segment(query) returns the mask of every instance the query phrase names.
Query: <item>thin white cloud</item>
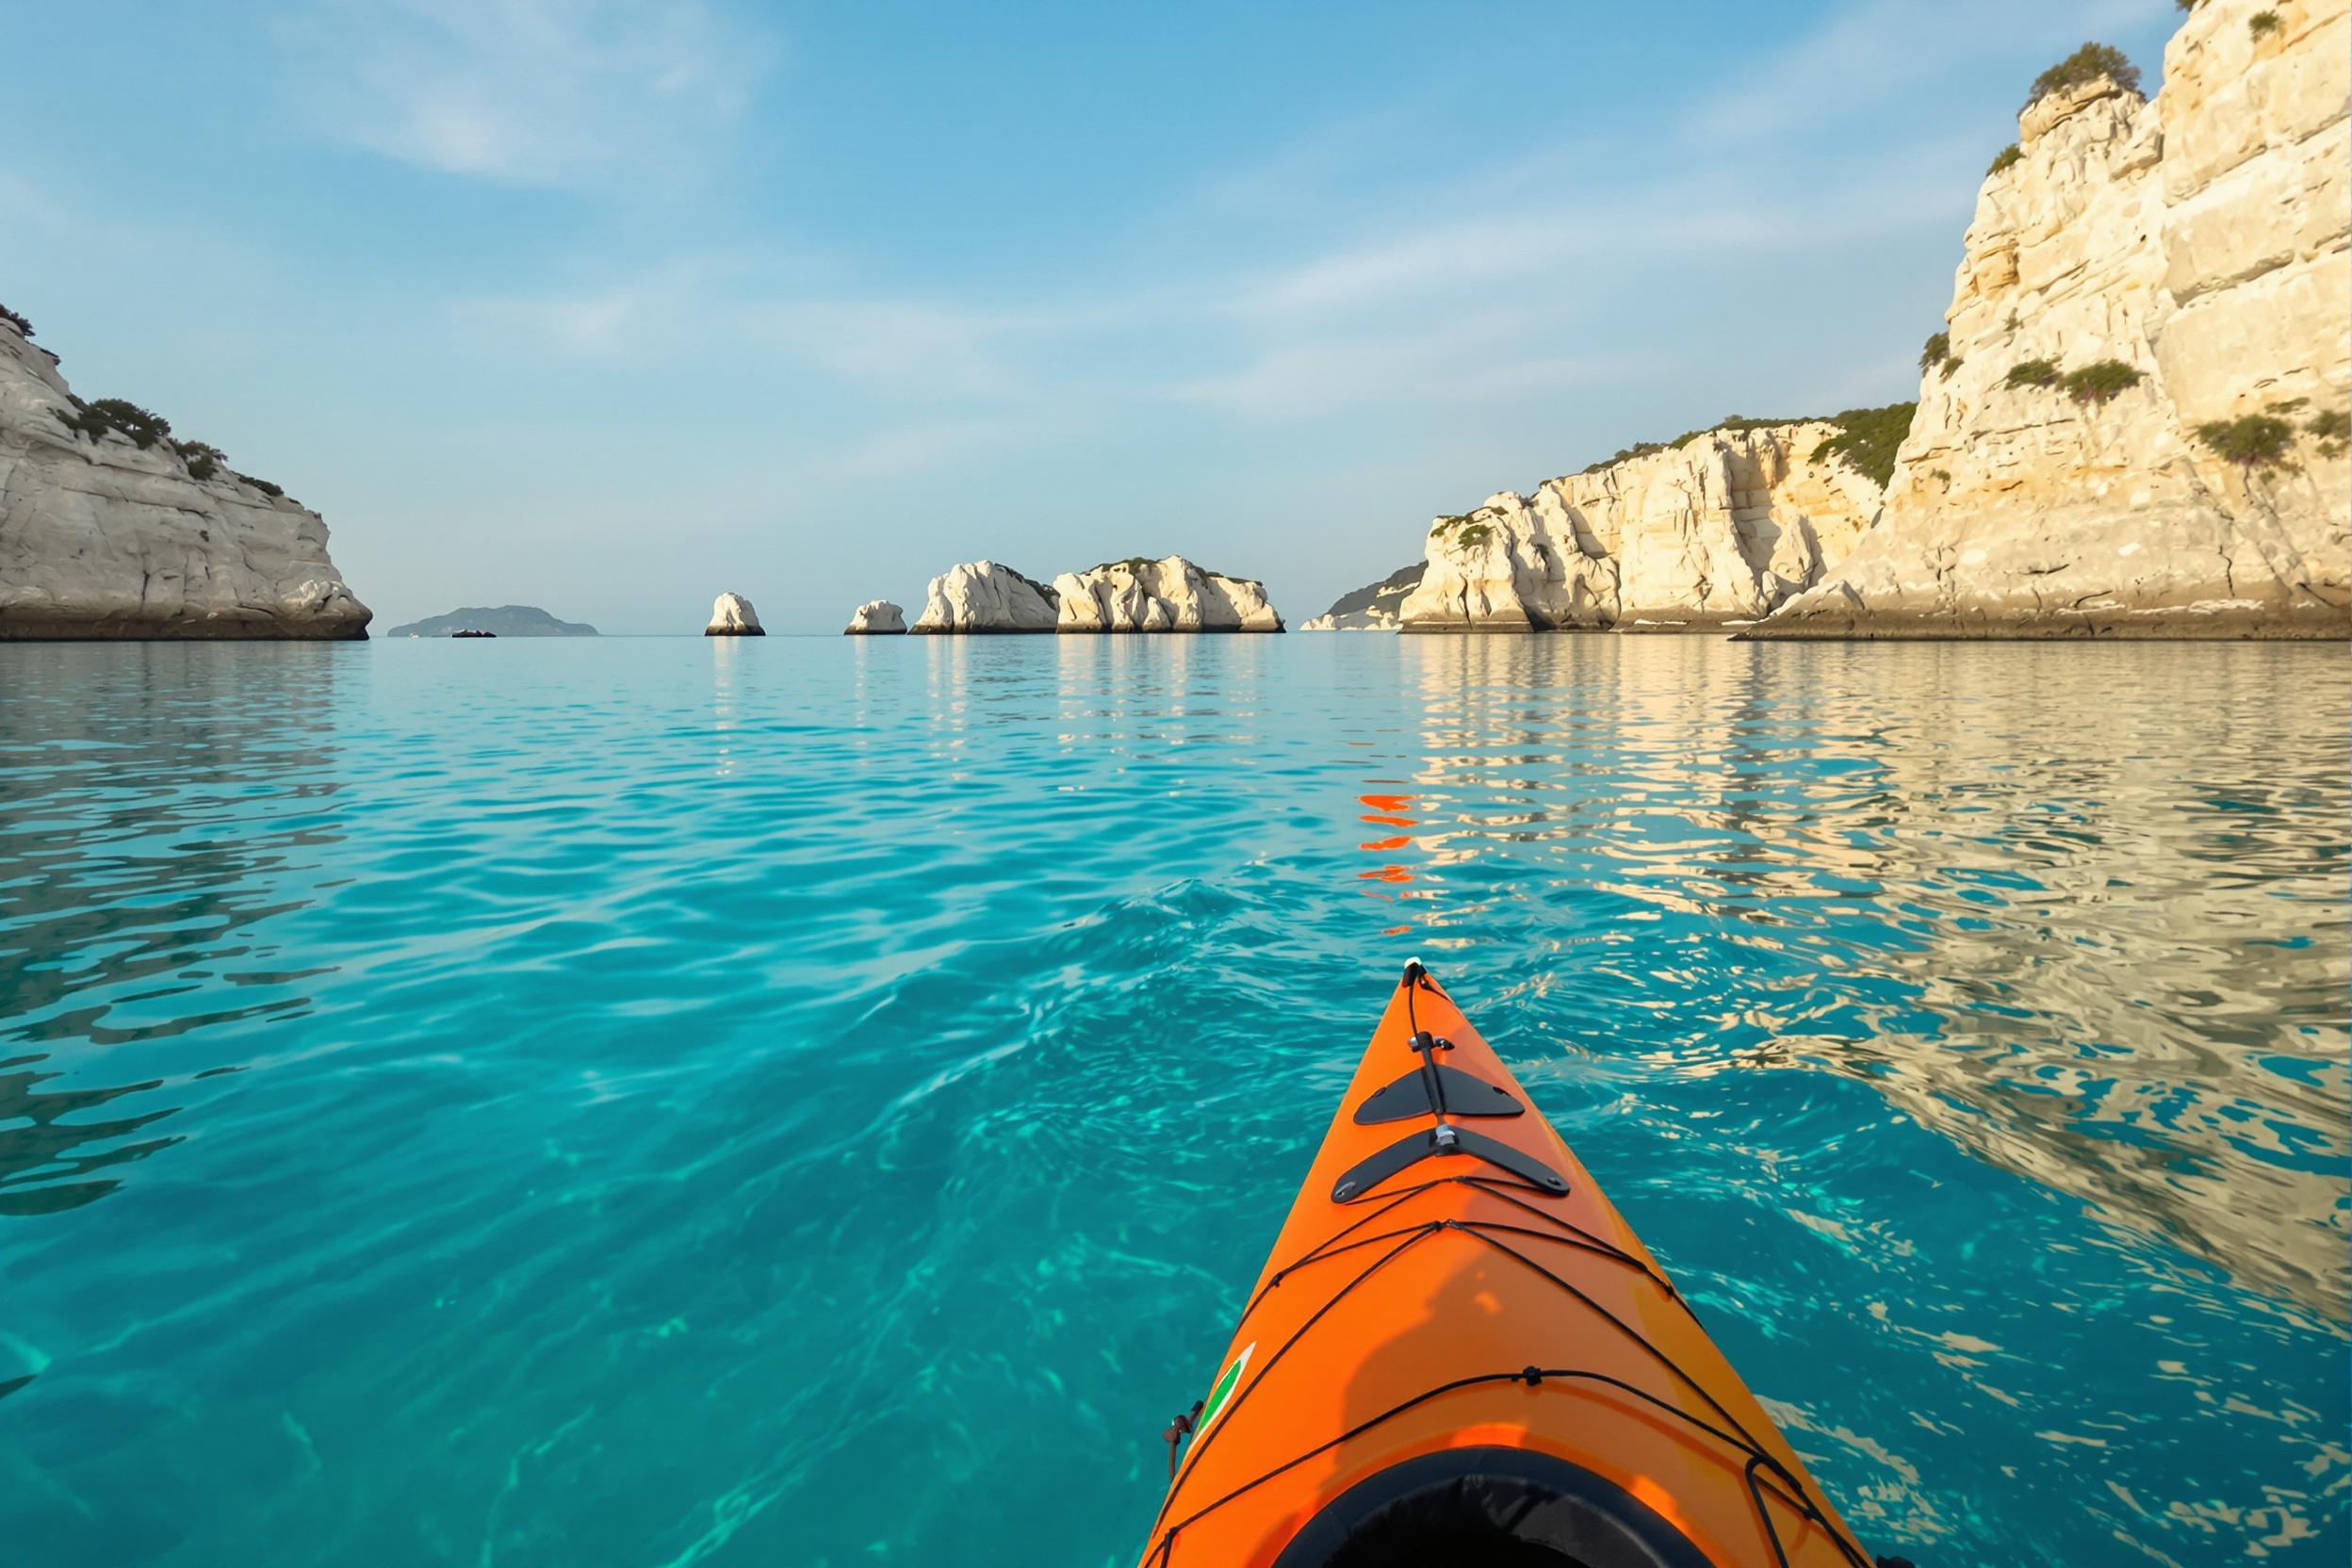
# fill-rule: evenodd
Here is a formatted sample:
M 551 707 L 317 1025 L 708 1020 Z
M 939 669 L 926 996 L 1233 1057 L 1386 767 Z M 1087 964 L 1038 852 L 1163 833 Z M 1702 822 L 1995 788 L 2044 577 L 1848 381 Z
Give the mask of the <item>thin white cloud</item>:
M 665 181 L 685 177 L 707 159 L 710 144 L 740 119 L 779 49 L 772 37 L 737 26 L 697 0 L 321 0 L 282 29 L 313 111 L 330 134 L 389 157 L 443 172 L 525 186 L 591 188 L 619 180 Z
M 1887 107 L 1967 60 L 1998 57 L 2036 42 L 2063 49 L 2111 27 L 2145 23 L 2150 0 L 1972 0 L 1963 8 L 1943 0 L 1868 0 L 1765 57 L 1740 86 L 1699 106 L 1683 123 L 1684 134 L 1706 143 L 1749 143 L 1846 117 L 1883 117 Z M 2152 90 L 2156 61 L 2146 61 Z
M 1283 264 L 1196 269 L 1126 291 L 1089 293 L 1074 286 L 1028 301 L 971 300 L 784 286 L 754 256 L 685 258 L 593 290 L 475 300 L 461 311 L 466 334 L 531 341 L 566 356 L 607 359 L 748 355 L 811 375 L 924 419 L 987 417 L 1054 428 L 1116 405 L 1183 404 L 1254 418 L 1307 418 L 1386 404 L 1422 410 L 1535 396 L 1634 368 L 1582 346 L 1594 302 L 1620 297 L 1629 276 L 1669 277 L 1676 267 L 1814 251 L 1918 226 L 1960 228 L 1970 198 L 1947 167 L 1969 162 L 1973 150 L 1933 145 L 1886 148 L 1846 178 L 1814 188 L 1764 186 L 1703 160 L 1669 178 L 1560 192 L 1554 201 L 1461 216 L 1440 227 L 1399 223 L 1354 234 Z

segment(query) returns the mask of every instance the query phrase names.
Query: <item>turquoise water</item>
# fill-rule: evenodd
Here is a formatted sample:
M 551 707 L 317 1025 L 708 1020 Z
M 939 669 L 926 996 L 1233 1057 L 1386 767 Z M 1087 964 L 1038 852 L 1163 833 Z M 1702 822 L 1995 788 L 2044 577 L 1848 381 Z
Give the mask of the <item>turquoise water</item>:
M 1113 1564 L 1130 1561 L 1158 1498 L 1166 1418 L 1197 1396 L 1399 963 L 1416 953 L 1440 972 L 1665 1262 L 1870 1544 L 1937 1564 L 2343 1563 L 2347 1554 L 2347 654 L 2337 647 L 1739 646 L 1707 639 L 698 640 L 0 647 L 0 1533 L 13 1560 L 49 1564 Z

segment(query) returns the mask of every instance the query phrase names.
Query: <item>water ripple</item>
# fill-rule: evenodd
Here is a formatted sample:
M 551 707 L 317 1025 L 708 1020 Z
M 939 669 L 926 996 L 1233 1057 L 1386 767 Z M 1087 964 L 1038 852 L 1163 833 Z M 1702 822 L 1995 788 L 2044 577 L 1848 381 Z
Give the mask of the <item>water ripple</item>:
M 1878 1547 L 1943 1561 L 2342 1561 L 2347 1548 L 2347 810 L 2344 649 L 1745 646 L 1692 639 L 1304 639 L 819 640 L 0 648 L 0 1532 L 44 1561 L 201 1565 L 282 1559 L 430 1563 L 1125 1562 L 1158 1494 L 1159 1426 L 1196 1394 L 1402 957 L 1441 965 Z

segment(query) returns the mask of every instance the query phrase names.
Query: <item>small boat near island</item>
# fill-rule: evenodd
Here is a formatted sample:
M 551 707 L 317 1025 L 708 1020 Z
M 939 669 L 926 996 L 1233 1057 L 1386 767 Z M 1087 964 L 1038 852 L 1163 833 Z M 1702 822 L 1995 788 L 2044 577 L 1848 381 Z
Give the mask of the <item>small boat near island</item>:
M 1703 1568 L 1730 1562 L 1788 1568 L 1894 1568 L 1865 1551 L 1632 1230 L 1452 1000 L 1416 961 L 1407 964 L 1202 1400 L 1168 1428 L 1170 1483 L 1140 1568 L 1366 1568 L 1411 1563 L 1511 1564 L 1527 1568 Z

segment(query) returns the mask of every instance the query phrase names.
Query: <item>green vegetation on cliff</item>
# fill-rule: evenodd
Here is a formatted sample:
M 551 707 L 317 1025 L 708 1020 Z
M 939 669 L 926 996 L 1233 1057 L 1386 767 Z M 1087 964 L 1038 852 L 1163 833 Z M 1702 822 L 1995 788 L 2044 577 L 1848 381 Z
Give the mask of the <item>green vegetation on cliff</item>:
M 2217 455 L 2248 470 L 2276 466 L 2282 463 L 2293 442 L 2295 430 L 2285 419 L 2265 414 L 2242 416 L 2230 420 L 2206 422 L 2197 426 L 2195 433 Z
M 2120 50 L 2105 43 L 2084 42 L 2078 50 L 2045 71 L 2034 80 L 2027 101 L 2028 107 L 2047 96 L 2082 87 L 2103 76 L 2129 91 L 2139 93 L 2142 84 L 2140 72 Z
M 1702 436 L 1723 433 L 1736 433 L 1759 429 L 1809 422 L 1805 418 L 1753 417 L 1732 415 L 1712 426 L 1686 432 L 1669 441 L 1656 442 L 1638 442 L 1608 457 L 1590 464 L 1580 472 L 1589 474 L 1622 462 L 1679 447 Z
M 174 439 L 172 443 L 173 449 L 184 461 L 192 479 L 203 482 L 213 479 L 227 457 L 219 448 L 201 441 Z
M 2145 378 L 2142 371 L 2121 361 L 2104 359 L 2066 373 L 2061 380 L 2061 385 L 2076 402 L 2102 404 L 2121 392 L 2139 384 Z
M 1829 421 L 1841 426 L 1840 433 L 1818 445 L 1811 455 L 1814 462 L 1835 458 L 1866 476 L 1883 489 L 1890 482 L 1899 449 L 1908 433 L 1918 405 L 1914 401 L 1904 401 L 1877 408 L 1846 410 Z
M 120 434 L 144 452 L 163 441 L 183 463 L 191 480 L 202 482 L 216 479 L 225 468 L 226 453 L 207 442 L 173 438 L 169 419 L 124 399 L 86 400 L 71 394 L 73 412 L 52 410 L 60 423 L 77 435 L 101 444 L 110 434 Z M 283 488 L 271 482 L 231 470 L 234 477 L 274 499 L 284 496 Z
M 1708 428 L 1688 432 L 1665 442 L 1639 442 L 1581 469 L 1587 475 L 1626 461 L 1680 447 L 1701 437 L 1819 423 L 1838 426 L 1838 433 L 1819 443 L 1808 456 L 1810 461 L 1838 460 L 1884 487 L 1890 481 L 1897 449 L 1907 433 L 1918 404 L 1909 400 L 1874 408 L 1849 409 L 1834 415 L 1787 417 L 1756 417 L 1734 415 Z M 1930 338 L 1920 359 L 1922 369 L 1935 363 L 1945 363 L 1947 374 L 1960 363 L 1949 358 L 1949 335 L 1939 334 Z M 1441 520 L 1441 527 L 1459 526 L 1469 519 L 1461 517 Z M 1935 357 L 1940 340 L 1944 357 Z
M 99 443 L 110 433 L 122 434 L 143 451 L 170 434 L 171 422 L 155 413 L 122 399 L 104 399 L 88 401 L 73 397 L 74 415 L 57 412 L 55 416 L 68 428 Z

